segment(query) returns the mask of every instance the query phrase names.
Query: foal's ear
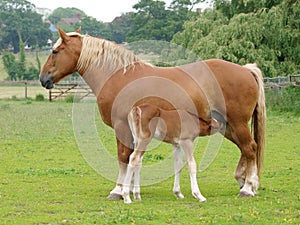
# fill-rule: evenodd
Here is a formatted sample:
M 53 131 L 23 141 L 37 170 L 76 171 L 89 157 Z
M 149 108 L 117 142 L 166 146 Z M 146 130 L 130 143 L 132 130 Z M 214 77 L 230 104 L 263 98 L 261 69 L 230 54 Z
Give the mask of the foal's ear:
M 59 33 L 61 38 L 62 38 L 63 42 L 66 42 L 70 40 L 70 37 L 60 28 L 58 28 Z
M 76 31 L 77 33 L 81 33 L 81 25 Z

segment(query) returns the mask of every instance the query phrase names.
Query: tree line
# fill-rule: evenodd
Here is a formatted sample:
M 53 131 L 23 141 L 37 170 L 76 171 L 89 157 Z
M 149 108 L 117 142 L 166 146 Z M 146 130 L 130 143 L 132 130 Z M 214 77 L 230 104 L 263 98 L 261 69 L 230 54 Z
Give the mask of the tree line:
M 7 53 L 10 49 L 15 53 L 24 51 L 21 46 L 29 45 L 38 50 L 43 48 L 46 44 L 48 39 L 55 41 L 58 37 L 57 32 L 51 32 L 49 28 L 50 24 L 61 27 L 66 31 L 73 31 L 82 26 L 82 32 L 114 41 L 118 43 L 148 40 L 158 40 L 170 42 L 190 50 L 202 59 L 215 58 L 220 58 L 240 64 L 256 61 L 263 70 L 265 76 L 275 76 L 299 73 L 300 63 L 300 3 L 296 0 L 210 0 L 211 7 L 204 10 L 199 13 L 194 8 L 196 4 L 206 0 L 173 0 L 168 7 L 164 1 L 156 0 L 141 0 L 136 4 L 132 6 L 135 12 L 127 12 L 116 18 L 110 23 L 105 23 L 87 15 L 82 10 L 75 8 L 57 8 L 44 21 L 41 15 L 37 13 L 34 5 L 26 0 L 0 0 L 0 51 L 3 55 L 4 65 L 11 65 L 10 69 L 6 68 L 10 75 L 10 79 L 34 79 L 29 70 L 27 75 L 21 75 L 23 68 L 23 58 L 16 59 Z M 75 23 L 63 23 L 62 18 L 71 18 L 80 17 L 79 21 Z M 36 71 L 31 68 L 32 73 Z M 38 61 L 36 66 L 40 66 Z

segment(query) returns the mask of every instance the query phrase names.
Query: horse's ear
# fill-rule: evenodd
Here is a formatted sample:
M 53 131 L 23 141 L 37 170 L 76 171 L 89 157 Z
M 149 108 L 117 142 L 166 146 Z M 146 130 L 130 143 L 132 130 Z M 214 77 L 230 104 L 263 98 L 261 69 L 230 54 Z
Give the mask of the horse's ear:
M 70 38 L 61 28 L 58 28 L 58 29 L 60 36 L 64 42 L 68 41 Z
M 77 33 L 81 33 L 81 25 L 76 31 Z

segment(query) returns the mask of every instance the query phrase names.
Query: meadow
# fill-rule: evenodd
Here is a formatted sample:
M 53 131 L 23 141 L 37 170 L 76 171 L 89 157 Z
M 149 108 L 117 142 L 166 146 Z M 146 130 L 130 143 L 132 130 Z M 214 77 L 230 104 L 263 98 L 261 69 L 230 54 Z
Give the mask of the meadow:
M 238 198 L 239 187 L 232 176 L 239 157 L 239 149 L 225 139 L 215 160 L 206 170 L 198 174 L 198 180 L 202 193 L 209 200 L 205 203 L 198 203 L 191 194 L 187 169 L 182 172 L 181 186 L 185 199 L 179 200 L 175 198 L 172 192 L 173 177 L 156 184 L 142 187 L 142 202 L 135 202 L 130 205 L 125 205 L 122 201 L 108 200 L 107 196 L 116 183 L 103 177 L 90 167 L 81 154 L 75 140 L 72 123 L 72 104 L 63 102 L 48 102 L 0 100 L 0 224 L 300 224 L 300 194 L 299 190 L 300 172 L 300 117 L 287 113 L 268 112 L 267 145 L 265 155 L 265 164 L 258 195 L 253 198 Z M 99 134 L 103 131 L 107 136 L 105 145 L 113 157 L 116 157 L 116 146 L 112 131 L 102 123 L 95 109 Z M 145 164 L 150 164 L 163 159 L 171 153 L 171 145 L 161 144 L 145 158 Z M 201 158 L 207 139 L 200 137 L 195 154 L 198 163 Z

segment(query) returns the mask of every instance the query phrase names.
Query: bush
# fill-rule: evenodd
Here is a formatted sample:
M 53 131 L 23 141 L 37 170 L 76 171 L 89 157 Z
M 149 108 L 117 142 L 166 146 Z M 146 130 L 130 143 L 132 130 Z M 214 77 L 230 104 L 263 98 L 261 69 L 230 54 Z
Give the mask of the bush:
M 300 114 L 300 87 L 294 86 L 288 86 L 283 89 L 270 89 L 266 90 L 266 102 L 268 109 L 273 110 L 285 112 L 293 112 L 297 114 Z
M 45 99 L 44 95 L 42 94 L 37 94 L 35 98 L 36 101 L 44 101 Z

